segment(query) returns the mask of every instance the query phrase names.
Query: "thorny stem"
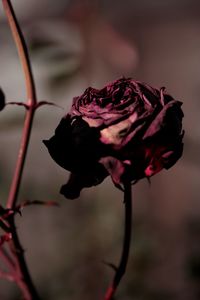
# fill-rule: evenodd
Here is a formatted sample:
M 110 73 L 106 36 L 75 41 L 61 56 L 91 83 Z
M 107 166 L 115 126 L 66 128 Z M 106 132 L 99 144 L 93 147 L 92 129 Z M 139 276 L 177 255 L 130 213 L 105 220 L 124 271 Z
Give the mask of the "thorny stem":
M 127 181 L 124 185 L 124 195 L 125 215 L 125 221 L 124 236 L 123 247 L 120 262 L 115 274 L 114 278 L 112 282 L 112 283 L 107 290 L 105 295 L 104 300 L 114 300 L 114 295 L 120 282 L 122 278 L 125 273 L 129 255 L 130 244 L 131 240 L 132 217 L 132 202 L 131 187 L 131 183 Z
M 2 0 L 7 18 L 13 35 L 23 69 L 26 84 L 27 100 L 28 109 L 26 110 L 26 114 L 22 136 L 21 144 L 17 161 L 15 171 L 11 185 L 8 199 L 7 204 L 7 208 L 14 208 L 16 204 L 18 194 L 20 186 L 22 174 L 28 146 L 31 130 L 33 118 L 35 110 L 35 107 L 37 103 L 35 87 L 34 81 L 31 68 L 30 60 L 28 54 L 28 52 L 24 38 L 17 20 L 12 6 L 10 0 Z
M 25 78 L 27 97 L 27 106 L 26 113 L 22 135 L 21 143 L 17 161 L 11 185 L 7 202 L 7 208 L 14 209 L 16 206 L 21 180 L 30 137 L 33 119 L 37 103 L 35 87 L 34 81 L 32 73 L 31 66 L 25 41 L 21 30 L 16 17 L 10 0 L 2 0 L 4 8 L 9 24 L 18 52 L 22 66 Z M 15 226 L 14 215 L 10 220 L 10 225 L 12 229 L 12 239 L 9 244 L 10 248 L 15 260 L 17 277 L 16 282 L 20 288 L 23 294 L 25 300 L 38 300 L 40 299 L 34 286 L 31 279 L 26 263 L 23 250 L 18 237 Z
M 26 83 L 26 87 L 28 103 L 29 103 L 29 101 L 36 104 L 36 93 L 34 81 L 33 76 L 31 69 L 31 65 L 25 40 L 24 38 L 21 30 L 16 17 L 10 0 L 2 0 L 4 7 L 5 12 L 7 16 L 10 27 L 15 41 L 22 66 L 24 73 Z

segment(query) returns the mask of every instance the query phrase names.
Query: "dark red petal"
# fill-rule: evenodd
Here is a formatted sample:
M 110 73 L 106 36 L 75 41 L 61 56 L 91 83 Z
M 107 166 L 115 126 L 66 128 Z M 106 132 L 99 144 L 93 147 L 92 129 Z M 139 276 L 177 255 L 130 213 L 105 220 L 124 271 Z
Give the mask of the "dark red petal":
M 162 157 L 163 164 L 165 169 L 168 169 L 172 167 L 178 160 L 182 155 L 183 151 L 183 143 L 180 141 L 179 141 L 171 147 L 168 152 L 163 154 Z M 182 140 L 182 137 L 179 138 Z
M 158 134 L 162 136 L 164 132 L 164 138 L 170 138 L 181 134 L 182 126 L 182 121 L 183 115 L 182 111 L 180 107 L 182 103 L 178 101 L 171 101 L 163 107 L 163 108 L 150 125 L 144 135 L 143 140 L 151 138 Z
M 108 175 L 107 171 L 99 164 L 99 167 L 93 175 L 93 173 L 89 174 L 87 172 L 79 174 L 71 173 L 69 179 L 67 183 L 61 187 L 60 192 L 63 195 L 68 199 L 72 200 L 78 198 L 82 189 L 87 187 L 91 187 L 100 184 Z
M 0 111 L 4 109 L 5 105 L 5 96 L 1 88 L 0 89 Z

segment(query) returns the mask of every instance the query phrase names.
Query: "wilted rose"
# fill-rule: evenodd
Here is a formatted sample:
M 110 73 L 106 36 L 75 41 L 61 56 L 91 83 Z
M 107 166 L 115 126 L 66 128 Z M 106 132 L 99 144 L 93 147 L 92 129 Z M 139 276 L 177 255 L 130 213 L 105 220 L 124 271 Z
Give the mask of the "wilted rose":
M 71 199 L 78 197 L 82 188 L 96 185 L 103 181 L 110 174 L 116 187 L 122 188 L 124 180 L 128 180 L 134 183 L 140 179 L 145 177 L 149 178 L 164 168 L 168 170 L 181 157 L 183 148 L 182 137 L 183 137 L 182 124 L 183 113 L 181 109 L 182 102 L 173 99 L 170 95 L 166 93 L 164 88 L 158 89 L 137 81 L 131 79 L 122 78 L 109 84 L 102 89 L 98 90 L 90 87 L 80 96 L 74 98 L 71 110 L 61 121 L 56 129 L 55 134 L 50 140 L 44 142 L 47 147 L 52 158 L 61 166 L 72 173 L 71 174 L 68 183 L 61 188 L 61 193 Z
M 4 109 L 3 108 L 5 107 L 5 96 L 1 88 L 0 89 L 0 111 Z

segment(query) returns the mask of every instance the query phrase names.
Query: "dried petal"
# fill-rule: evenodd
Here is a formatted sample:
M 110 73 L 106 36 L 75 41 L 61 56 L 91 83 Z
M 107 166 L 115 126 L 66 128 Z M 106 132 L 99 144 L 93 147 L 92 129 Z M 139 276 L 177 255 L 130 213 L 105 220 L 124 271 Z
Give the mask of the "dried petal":
M 4 109 L 5 105 L 5 96 L 1 88 L 0 89 L 0 111 Z
M 100 90 L 88 87 L 82 95 L 74 98 L 70 112 L 62 119 L 55 132 L 55 135 L 48 141 L 44 141 L 53 159 L 61 166 L 72 173 L 69 180 L 61 189 L 61 193 L 68 198 L 73 199 L 78 197 L 82 188 L 92 186 L 100 183 L 110 174 L 113 181 L 118 188 L 122 189 L 124 180 L 129 180 L 135 182 L 142 178 L 152 176 L 164 168 L 169 169 L 181 157 L 183 149 L 182 137 L 183 139 L 182 123 L 183 113 L 181 109 L 181 102 L 174 99 L 166 93 L 165 88 L 158 89 L 130 78 L 122 78 L 109 84 Z

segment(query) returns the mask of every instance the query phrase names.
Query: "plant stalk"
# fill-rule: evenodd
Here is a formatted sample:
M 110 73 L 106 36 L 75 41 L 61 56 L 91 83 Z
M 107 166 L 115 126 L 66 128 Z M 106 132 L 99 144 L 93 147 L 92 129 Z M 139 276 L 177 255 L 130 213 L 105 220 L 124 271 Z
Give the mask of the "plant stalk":
M 122 278 L 125 273 L 129 255 L 129 252 L 131 240 L 132 219 L 132 199 L 131 186 L 131 182 L 126 182 L 124 185 L 124 191 L 125 219 L 124 232 L 124 236 L 123 247 L 121 257 L 118 268 L 117 269 L 115 275 L 111 284 L 108 288 L 105 295 L 104 300 L 113 300 L 114 294 L 115 294 L 118 287 Z
M 7 203 L 7 209 L 15 209 L 18 197 L 25 161 L 31 132 L 34 114 L 36 109 L 37 101 L 34 80 L 31 68 L 31 65 L 25 40 L 22 33 L 13 8 L 10 0 L 2 0 L 4 8 L 8 21 L 15 43 L 17 48 L 23 71 L 25 79 L 25 83 L 27 96 L 27 100 L 26 102 L 27 106 L 21 142 L 16 165 L 9 192 Z M 23 249 L 20 243 L 18 235 L 16 230 L 14 216 L 9 220 L 9 226 L 10 224 L 12 235 L 12 239 L 9 243 L 9 246 L 14 258 L 16 266 L 16 282 L 21 290 L 25 300 L 39 300 L 40 298 L 35 288 L 30 275 L 26 262 Z

